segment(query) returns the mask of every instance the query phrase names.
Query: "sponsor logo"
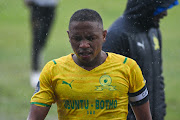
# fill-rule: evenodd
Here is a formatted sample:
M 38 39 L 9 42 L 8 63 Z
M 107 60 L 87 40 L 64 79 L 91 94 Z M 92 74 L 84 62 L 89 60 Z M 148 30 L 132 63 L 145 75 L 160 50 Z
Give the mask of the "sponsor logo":
M 64 102 L 64 105 L 65 109 L 82 109 L 87 110 L 87 115 L 95 114 L 96 112 L 96 110 L 103 109 L 110 110 L 108 109 L 113 109 L 117 108 L 117 102 L 116 98 L 115 100 L 111 99 L 113 100 L 96 100 L 92 103 L 89 102 L 89 100 L 66 100 L 62 101 Z
M 65 81 L 62 81 L 62 84 L 66 84 L 69 85 L 69 86 L 72 90 L 72 86 L 71 85 L 74 80 L 73 80 L 69 83 Z
M 144 42 L 143 40 L 141 44 L 141 42 L 137 42 L 137 44 L 138 46 L 143 48 L 144 49 L 145 49 Z

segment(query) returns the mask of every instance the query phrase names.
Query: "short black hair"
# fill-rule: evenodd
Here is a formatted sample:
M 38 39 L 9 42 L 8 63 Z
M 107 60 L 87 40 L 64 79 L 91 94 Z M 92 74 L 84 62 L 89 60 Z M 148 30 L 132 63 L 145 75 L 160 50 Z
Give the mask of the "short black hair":
M 97 22 L 101 24 L 102 24 L 102 28 L 103 26 L 103 22 L 101 17 L 99 13 L 94 10 L 90 9 L 81 9 L 77 11 L 71 16 L 69 24 L 69 26 L 71 22 L 76 21 L 80 21 L 85 22 L 83 21 Z

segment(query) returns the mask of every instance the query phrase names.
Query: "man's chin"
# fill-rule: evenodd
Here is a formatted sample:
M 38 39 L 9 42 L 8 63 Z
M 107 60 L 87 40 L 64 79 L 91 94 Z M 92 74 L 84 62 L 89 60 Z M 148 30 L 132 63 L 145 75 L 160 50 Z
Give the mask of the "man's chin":
M 87 64 L 91 62 L 91 59 L 80 58 L 82 59 L 79 60 L 83 63 L 86 63 Z
M 81 59 L 86 60 L 91 59 L 91 55 L 80 55 L 80 57 Z

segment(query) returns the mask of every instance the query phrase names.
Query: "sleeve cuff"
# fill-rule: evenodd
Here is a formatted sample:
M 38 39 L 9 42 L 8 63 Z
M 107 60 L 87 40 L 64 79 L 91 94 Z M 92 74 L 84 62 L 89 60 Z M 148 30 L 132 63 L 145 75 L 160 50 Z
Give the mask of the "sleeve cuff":
M 43 103 L 35 102 L 31 102 L 31 104 L 33 104 L 44 107 L 51 107 L 51 105 L 48 105 Z

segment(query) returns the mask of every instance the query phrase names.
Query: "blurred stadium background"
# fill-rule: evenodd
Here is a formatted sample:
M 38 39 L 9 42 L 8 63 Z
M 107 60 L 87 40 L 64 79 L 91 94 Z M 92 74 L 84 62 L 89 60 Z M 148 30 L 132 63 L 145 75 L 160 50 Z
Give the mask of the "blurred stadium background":
M 0 0 L 0 120 L 25 120 L 27 117 L 29 111 L 30 105 L 29 101 L 34 91 L 30 86 L 29 81 L 30 68 L 31 36 L 29 14 L 29 10 L 25 5 L 23 0 Z M 47 62 L 55 58 L 57 58 L 72 52 L 68 39 L 67 32 L 69 19 L 74 12 L 78 9 L 85 8 L 89 8 L 97 10 L 101 15 L 104 21 L 104 26 L 106 30 L 123 12 L 125 8 L 126 4 L 126 0 L 61 0 L 61 1 L 57 9 L 57 14 L 55 22 L 53 26 L 49 40 L 44 52 L 45 58 L 43 65 Z M 161 27 L 163 38 L 163 59 L 165 83 L 167 110 L 166 120 L 180 120 L 180 96 L 178 93 L 180 90 L 180 61 L 180 29 L 180 6 L 176 6 L 176 7 L 168 11 L 168 16 L 164 18 L 161 22 Z M 53 105 L 46 119 L 47 120 L 57 120 L 56 105 Z

